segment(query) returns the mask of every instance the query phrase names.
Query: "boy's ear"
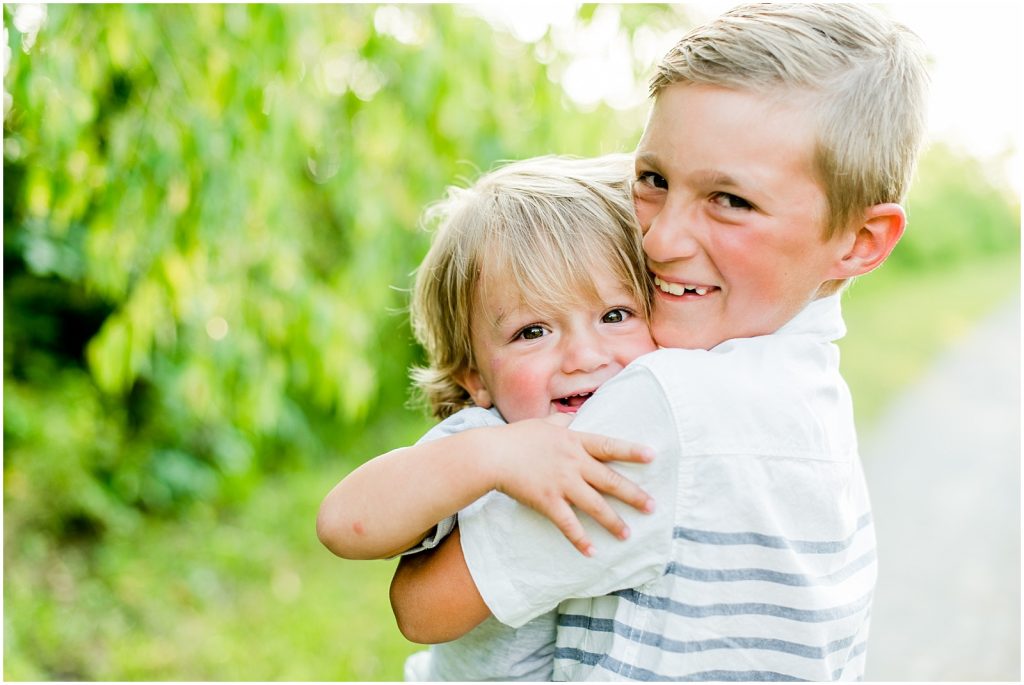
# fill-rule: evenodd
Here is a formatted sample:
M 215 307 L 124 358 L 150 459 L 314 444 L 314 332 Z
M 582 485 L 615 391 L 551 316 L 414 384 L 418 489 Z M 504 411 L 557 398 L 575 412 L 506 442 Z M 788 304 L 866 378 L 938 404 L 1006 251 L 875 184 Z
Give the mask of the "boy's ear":
M 492 407 L 493 403 L 490 394 L 482 377 L 476 369 L 471 369 L 462 373 L 456 380 L 469 394 L 476 406 L 487 409 Z
M 889 255 L 903 234 L 906 224 L 906 215 L 901 205 L 894 203 L 884 203 L 871 206 L 865 213 L 860 226 L 843 238 L 843 250 L 840 260 L 835 264 L 833 279 L 847 279 L 867 273 L 882 264 Z

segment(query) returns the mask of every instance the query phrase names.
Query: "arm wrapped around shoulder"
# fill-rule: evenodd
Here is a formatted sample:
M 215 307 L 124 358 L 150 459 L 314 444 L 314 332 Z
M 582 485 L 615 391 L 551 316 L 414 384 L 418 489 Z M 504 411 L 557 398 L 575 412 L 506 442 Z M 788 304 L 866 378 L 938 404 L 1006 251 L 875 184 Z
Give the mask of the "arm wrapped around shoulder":
M 483 599 L 497 619 L 515 628 L 553 608 L 565 598 L 598 596 L 643 584 L 663 574 L 670 556 L 680 443 L 674 418 L 660 383 L 643 364 L 634 364 L 607 383 L 581 408 L 571 428 L 640 443 L 653 448 L 656 456 L 650 464 L 609 464 L 649 493 L 655 499 L 655 511 L 645 514 L 610 498 L 609 502 L 630 527 L 629 539 L 619 541 L 586 515 L 581 517 L 594 546 L 593 557 L 582 556 L 546 518 L 494 491 L 459 514 L 463 550 L 469 571 Z

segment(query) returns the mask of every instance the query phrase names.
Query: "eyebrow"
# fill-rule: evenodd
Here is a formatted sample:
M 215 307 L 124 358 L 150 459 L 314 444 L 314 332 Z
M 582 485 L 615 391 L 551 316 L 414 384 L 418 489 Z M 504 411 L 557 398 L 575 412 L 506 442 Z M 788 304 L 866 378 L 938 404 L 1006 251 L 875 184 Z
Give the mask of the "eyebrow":
M 744 187 L 736 178 L 724 172 L 712 169 L 702 169 L 694 171 L 688 175 L 687 179 L 690 184 L 702 186 L 710 185 L 734 188 L 738 189 Z M 635 156 L 636 161 L 650 166 L 656 169 L 661 167 L 658 157 L 654 152 L 638 152 Z
M 741 188 L 745 185 L 727 173 L 711 169 L 695 170 L 689 177 L 691 182 L 696 185 L 709 185 L 719 187 Z
M 490 317 L 491 321 L 490 322 L 493 329 L 499 329 L 509 316 L 508 310 L 502 308 L 495 317 Z

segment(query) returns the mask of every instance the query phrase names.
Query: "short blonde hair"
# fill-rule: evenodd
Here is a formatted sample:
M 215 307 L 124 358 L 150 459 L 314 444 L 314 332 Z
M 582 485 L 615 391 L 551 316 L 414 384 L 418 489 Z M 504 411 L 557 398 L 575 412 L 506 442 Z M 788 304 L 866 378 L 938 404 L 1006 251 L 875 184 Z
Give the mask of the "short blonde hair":
M 593 275 L 597 268 L 609 269 L 641 306 L 640 314 L 649 319 L 651 292 L 630 190 L 634 169 L 633 155 L 618 154 L 588 159 L 548 156 L 506 164 L 482 176 L 470 188 L 450 187 L 444 199 L 426 210 L 425 223 L 437 226 L 431 247 L 417 271 L 410 310 L 413 332 L 426 353 L 428 366 L 411 370 L 412 380 L 436 417 L 444 418 L 473 402 L 457 379 L 476 366 L 470 337 L 475 293 L 481 285 L 481 266 L 507 275 L 517 285 L 524 304 L 540 312 L 561 311 L 599 297 Z
M 876 204 L 903 201 L 911 182 L 924 130 L 928 79 L 922 45 L 910 30 L 863 4 L 793 4 L 757 3 L 737 7 L 685 35 L 660 63 L 649 87 L 654 98 L 660 90 L 674 83 L 704 84 L 785 96 L 806 93 L 818 119 L 814 164 L 829 205 L 823 233 L 827 239 L 848 228 L 861 212 Z

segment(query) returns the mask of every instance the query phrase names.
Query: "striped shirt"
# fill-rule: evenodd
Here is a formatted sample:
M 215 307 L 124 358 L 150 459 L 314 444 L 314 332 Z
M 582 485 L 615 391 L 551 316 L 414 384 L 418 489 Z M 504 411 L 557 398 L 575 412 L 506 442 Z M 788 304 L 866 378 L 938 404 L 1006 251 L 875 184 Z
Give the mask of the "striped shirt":
M 545 519 L 507 499 L 494 499 L 460 518 L 463 548 L 471 574 L 496 618 L 513 626 L 558 605 L 555 680 L 857 680 L 863 677 L 870 611 L 877 570 L 873 521 L 857 450 L 849 392 L 838 371 L 838 351 L 832 342 L 844 334 L 838 295 L 815 301 L 774 335 L 728 341 L 711 350 L 661 350 L 641 358 L 608 383 L 582 408 L 572 427 L 653 445 L 658 455 L 653 464 L 617 466 L 656 498 L 656 513 L 645 516 L 613 503 L 631 526 L 631 539 L 621 543 L 586 521 L 598 552 L 591 559 L 580 556 Z

